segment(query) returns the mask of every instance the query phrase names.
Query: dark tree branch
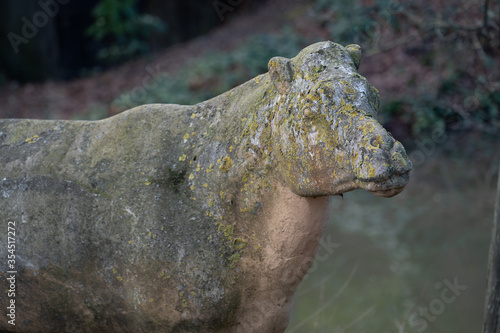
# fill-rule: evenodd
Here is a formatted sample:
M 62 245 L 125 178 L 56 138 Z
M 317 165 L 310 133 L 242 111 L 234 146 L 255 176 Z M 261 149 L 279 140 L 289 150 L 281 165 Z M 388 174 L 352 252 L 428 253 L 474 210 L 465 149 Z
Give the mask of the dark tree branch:
M 482 43 L 481 43 L 484 50 L 485 50 L 489 49 L 490 45 L 489 23 L 489 17 L 488 13 L 489 9 L 489 0 L 485 0 L 484 2 L 483 13 L 483 23 L 481 31 Z
M 500 170 L 499 172 L 496 202 L 491 243 L 490 248 L 488 266 L 488 282 L 486 298 L 485 317 L 484 322 L 483 333 L 500 333 L 499 318 L 500 320 Z
M 483 15 L 483 28 L 486 29 L 487 29 L 488 25 L 488 16 L 489 4 L 489 0 L 485 0 L 484 2 Z

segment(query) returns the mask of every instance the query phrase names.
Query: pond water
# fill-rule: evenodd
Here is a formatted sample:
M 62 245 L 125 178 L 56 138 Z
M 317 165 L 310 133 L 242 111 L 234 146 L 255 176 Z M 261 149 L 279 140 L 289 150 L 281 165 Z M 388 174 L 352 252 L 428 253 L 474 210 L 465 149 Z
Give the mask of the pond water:
M 498 158 L 485 159 L 479 167 L 475 161 L 439 155 L 414 168 L 410 182 L 403 193 L 390 199 L 379 198 L 360 190 L 344 194 L 344 198 L 338 197 L 331 198 L 331 217 L 322 241 L 330 246 L 320 248 L 315 263 L 297 290 L 290 324 L 286 333 L 308 332 L 355 333 L 449 332 L 468 333 L 481 331 L 484 311 L 488 255 L 493 217 Z

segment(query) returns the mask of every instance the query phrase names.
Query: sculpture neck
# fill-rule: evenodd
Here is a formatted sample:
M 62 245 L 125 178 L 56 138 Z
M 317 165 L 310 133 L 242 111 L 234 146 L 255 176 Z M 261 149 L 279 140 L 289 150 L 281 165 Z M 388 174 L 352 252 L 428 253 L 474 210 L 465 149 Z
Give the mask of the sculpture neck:
M 287 187 L 278 184 L 276 187 L 276 193 L 273 204 L 269 205 L 270 209 L 268 222 L 267 226 L 270 239 L 274 239 L 272 243 L 268 245 L 266 260 L 269 267 L 274 267 L 281 266 L 286 269 L 287 266 L 291 271 L 299 271 L 295 275 L 299 282 L 312 263 L 318 249 L 320 240 L 324 232 L 328 215 L 329 197 L 325 196 L 316 198 L 312 197 L 301 197 L 295 194 Z

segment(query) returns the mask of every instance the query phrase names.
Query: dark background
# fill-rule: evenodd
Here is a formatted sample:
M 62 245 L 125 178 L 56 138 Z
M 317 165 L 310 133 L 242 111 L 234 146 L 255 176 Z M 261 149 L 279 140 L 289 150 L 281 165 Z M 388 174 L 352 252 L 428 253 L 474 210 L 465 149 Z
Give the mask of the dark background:
M 39 28 L 38 34 L 28 43 L 19 45 L 20 52 L 16 54 L 13 50 L 9 40 L 3 37 L 12 32 L 22 36 L 23 16 L 31 22 L 34 14 L 43 10 L 37 0 L 0 0 L 0 34 L 2 38 L 0 44 L 0 67 L 5 80 L 15 80 L 23 83 L 51 79 L 73 79 L 81 76 L 82 70 L 96 67 L 107 68 L 113 65 L 94 56 L 106 41 L 98 42 L 84 32 L 92 25 L 96 18 L 92 16 L 92 12 L 99 0 L 91 0 L 85 1 L 71 0 L 64 4 L 60 4 L 55 1 L 43 0 L 44 3 L 57 3 L 58 11 L 54 17 L 49 19 L 47 24 Z M 165 23 L 166 27 L 164 33 L 156 32 L 146 39 L 150 47 L 150 51 L 157 51 L 176 43 L 184 42 L 192 38 L 206 33 L 222 23 L 211 1 L 202 0 L 169 1 L 153 0 L 132 1 L 139 15 L 146 14 L 154 15 Z M 255 0 L 243 3 L 234 10 L 241 13 L 249 10 L 265 0 Z

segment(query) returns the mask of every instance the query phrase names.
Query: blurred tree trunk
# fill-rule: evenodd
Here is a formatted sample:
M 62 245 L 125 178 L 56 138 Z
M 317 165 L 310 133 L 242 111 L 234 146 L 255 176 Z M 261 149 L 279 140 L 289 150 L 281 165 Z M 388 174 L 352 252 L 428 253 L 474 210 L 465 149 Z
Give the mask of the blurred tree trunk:
M 483 333 L 500 333 L 500 327 L 499 323 L 500 317 L 500 169 L 499 171 L 495 211 L 493 225 L 492 238 L 490 246 L 488 269 L 489 276 L 488 277 L 488 281 L 485 312 L 485 319 Z
M 8 79 L 22 82 L 39 81 L 51 78 L 70 79 L 81 75 L 82 70 L 102 66 L 95 56 L 99 49 L 99 44 L 86 35 L 85 31 L 93 23 L 92 10 L 100 0 L 77 1 L 69 0 L 0 0 L 0 35 L 5 37 L 0 38 L 0 79 L 3 75 Z M 139 0 L 139 6 L 141 11 L 158 17 L 167 24 L 167 33 L 158 33 L 152 36 L 153 51 L 173 44 L 185 41 L 208 32 L 215 27 L 237 17 L 234 13 L 252 10 L 267 0 L 187 0 L 183 1 Z M 215 6 L 215 2 L 223 2 L 226 9 L 222 18 Z M 51 3 L 53 13 L 49 13 L 41 5 Z M 37 32 L 30 31 L 27 25 L 32 25 Z M 34 16 L 40 20 L 36 26 Z M 27 34 L 22 31 L 34 32 Z M 54 3 L 58 5 L 55 11 Z
M 92 41 L 85 35 L 85 31 L 92 22 L 90 14 L 94 6 L 99 0 L 78 1 L 64 0 L 25 1 L 9 0 L 0 0 L 0 35 L 3 36 L 0 42 L 0 71 L 9 79 L 23 82 L 40 81 L 50 78 L 72 78 L 80 75 L 81 68 L 95 66 Z
M 53 19 L 48 18 L 46 24 L 42 25 L 43 20 L 38 23 L 39 27 L 35 26 L 35 29 L 30 29 L 28 22 L 33 25 L 33 16 L 42 10 L 36 1 L 0 0 L 0 34 L 2 37 L 0 44 L 0 70 L 9 78 L 15 78 L 22 81 L 35 80 L 43 80 L 56 71 L 59 59 L 59 50 L 55 23 Z M 37 19 L 43 19 L 43 16 L 39 15 Z
M 197 36 L 207 33 L 213 28 L 226 22 L 235 17 L 235 13 L 245 12 L 256 8 L 266 1 L 266 0 L 195 0 L 174 1 L 152 0 L 142 0 L 141 5 L 142 11 L 158 17 L 167 24 L 167 34 L 156 34 L 152 38 L 153 49 L 157 50 L 170 45 L 188 40 Z M 222 19 L 217 10 L 215 5 L 216 1 L 227 6 Z

